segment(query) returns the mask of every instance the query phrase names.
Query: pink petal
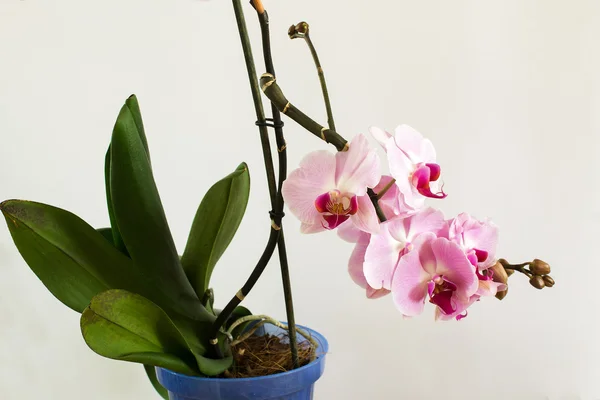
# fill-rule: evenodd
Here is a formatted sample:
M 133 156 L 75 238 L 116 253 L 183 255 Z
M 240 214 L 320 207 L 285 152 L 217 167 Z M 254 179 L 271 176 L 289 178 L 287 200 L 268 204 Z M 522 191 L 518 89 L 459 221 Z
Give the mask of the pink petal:
M 436 239 L 436 235 L 431 232 L 425 232 L 420 234 L 414 239 L 413 243 L 413 249 L 411 252 L 418 252 L 420 262 L 422 267 L 429 275 L 433 277 L 437 274 L 437 262 L 435 254 L 433 251 L 432 246 L 433 241 Z
M 484 297 L 485 296 L 495 296 L 498 291 L 502 291 L 507 289 L 507 285 L 503 284 L 504 283 L 495 282 L 491 280 L 480 280 L 478 288 L 476 295 Z
M 394 274 L 392 282 L 392 295 L 396 306 L 403 315 L 408 316 L 415 316 L 420 314 L 423 310 L 427 292 L 428 283 L 432 277 L 422 267 L 419 256 L 419 252 L 412 251 L 402 257 Z
M 376 213 L 375 209 L 368 195 L 357 197 L 358 203 L 358 210 L 355 214 L 351 216 L 351 221 L 356 227 L 362 231 L 367 232 L 373 234 L 377 234 L 380 228 L 379 225 L 379 220 Z
M 433 295 L 435 296 L 431 298 L 430 302 L 440 308 L 443 313 L 447 315 L 450 315 L 456 311 L 457 307 L 453 301 L 452 296 L 453 298 L 453 291 L 444 291 Z
M 457 295 L 468 298 L 477 292 L 479 281 L 475 272 L 475 268 L 471 265 L 464 252 L 458 245 L 444 238 L 438 238 L 433 241 L 431 245 L 436 261 L 436 273 L 443 276 L 447 280 L 457 286 Z
M 370 286 L 366 288 L 366 292 L 367 298 L 372 299 L 377 299 L 385 296 L 391 293 L 391 291 L 386 289 L 374 289 Z
M 352 243 L 356 243 L 365 235 L 369 238 L 369 235 L 359 229 L 352 223 L 346 223 L 348 224 L 343 224 L 338 227 L 337 232 L 338 236 L 343 240 Z M 368 238 L 367 241 L 368 243 Z
M 369 239 L 370 235 L 362 233 L 363 234 L 354 249 L 349 260 L 348 267 L 349 274 L 354 282 L 360 287 L 365 289 L 367 298 L 372 299 L 380 298 L 390 293 L 390 291 L 385 289 L 375 289 L 369 286 L 364 276 L 363 267 L 366 250 L 369 243 Z
M 415 164 L 423 162 L 435 162 L 436 156 L 435 150 L 431 142 L 423 137 L 420 133 L 413 128 L 407 125 L 401 125 L 395 129 L 395 145 L 404 152 L 411 160 Z
M 483 261 L 479 262 L 478 266 L 483 269 L 487 268 L 495 264 L 496 258 L 496 248 L 498 240 L 498 230 L 497 226 L 487 219 L 482 221 L 477 220 L 466 213 L 462 213 L 450 222 L 449 231 L 449 238 L 463 247 L 465 251 L 475 250 L 475 252 L 487 252 L 487 258 Z
M 372 136 L 384 149 L 386 148 L 386 144 L 392 136 L 391 134 L 384 130 L 380 128 L 376 127 L 372 127 L 368 130 Z
M 425 232 L 431 232 L 437 235 L 444 227 L 446 225 L 443 214 L 441 211 L 429 207 L 409 217 L 395 220 L 390 227 L 390 233 L 395 239 L 401 242 L 412 242 L 416 237 L 418 235 Z
M 335 156 L 327 151 L 317 151 L 309 154 L 301 161 L 299 168 L 291 172 L 285 181 L 282 188 L 283 196 L 287 205 L 290 210 L 300 221 L 309 225 L 313 225 L 320 224 L 321 217 L 315 206 L 315 201 L 317 197 L 325 192 L 335 189 Z
M 411 180 L 412 185 L 416 188 L 419 194 L 426 197 L 440 199 L 447 197 L 443 190 L 437 193 L 433 193 L 430 186 L 431 178 L 431 170 L 427 165 L 431 164 L 420 164 L 416 170 L 413 173 Z M 435 163 L 430 165 L 436 165 Z
M 360 196 L 365 195 L 367 188 L 377 185 L 381 176 L 380 167 L 380 161 L 375 149 L 371 147 L 364 135 L 357 135 L 349 144 L 349 150 L 345 152 L 339 152 L 335 155 L 336 161 L 336 171 L 335 176 L 336 188 L 345 193 L 351 193 Z
M 386 148 L 387 149 L 390 172 L 393 178 L 396 179 L 396 183 L 398 190 L 402 195 L 407 206 L 413 209 L 418 209 L 422 207 L 424 203 L 424 199 L 413 187 L 410 179 L 415 167 L 415 166 L 405 153 L 397 147 L 395 141 L 389 141 Z
M 363 270 L 363 266 L 366 252 L 369 242 L 367 241 L 361 243 L 357 243 L 350 257 L 348 264 L 348 271 L 353 281 L 359 286 L 366 289 L 368 286 Z
M 379 201 L 379 205 L 386 216 L 406 214 L 407 208 L 396 184 L 392 184 L 390 187 Z M 384 175 L 381 178 L 379 183 L 373 189 L 375 193 L 379 193 L 394 179 L 390 176 Z
M 342 215 L 335 214 L 331 215 L 322 215 L 324 222 L 323 226 L 328 230 L 332 230 L 336 228 L 343 223 L 349 219 L 351 217 L 348 215 Z
M 390 234 L 388 229 L 390 222 L 383 222 L 380 227 L 380 233 L 376 235 L 371 236 L 369 245 L 366 251 L 364 266 L 364 273 L 367 283 L 372 287 L 376 289 L 384 288 L 391 289 L 392 278 L 400 257 L 400 253 L 403 249 L 403 244 L 396 241 Z
M 308 234 L 316 233 L 325 231 L 326 229 L 321 222 L 320 222 L 316 224 L 310 224 L 302 222 L 301 225 L 301 233 Z

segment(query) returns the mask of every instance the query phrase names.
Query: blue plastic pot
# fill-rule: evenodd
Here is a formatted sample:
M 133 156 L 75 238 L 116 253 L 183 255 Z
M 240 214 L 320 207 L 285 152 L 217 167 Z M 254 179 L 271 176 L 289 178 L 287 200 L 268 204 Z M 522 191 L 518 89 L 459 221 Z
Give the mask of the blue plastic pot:
M 325 363 L 325 357 L 328 350 L 328 342 L 323 336 L 312 330 L 302 327 L 318 342 L 317 359 L 309 364 L 297 369 L 283 373 L 260 377 L 235 379 L 195 377 L 185 375 L 161 368 L 156 368 L 158 381 L 168 390 L 170 400 L 313 400 L 314 383 L 323 375 Z M 282 329 L 269 325 L 265 325 L 265 333 L 276 334 L 283 334 Z M 302 336 L 298 335 L 298 339 L 302 341 Z

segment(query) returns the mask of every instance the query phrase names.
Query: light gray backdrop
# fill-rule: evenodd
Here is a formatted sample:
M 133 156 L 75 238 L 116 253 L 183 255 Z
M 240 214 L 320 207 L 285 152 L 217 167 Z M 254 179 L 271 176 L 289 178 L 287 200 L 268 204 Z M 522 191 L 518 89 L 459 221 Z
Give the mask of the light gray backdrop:
M 460 323 L 434 323 L 430 307 L 420 319 L 402 319 L 389 298 L 369 302 L 346 274 L 346 263 L 352 247 L 331 233 L 314 236 L 299 235 L 299 223 L 290 215 L 286 222 L 298 322 L 322 331 L 332 343 L 326 373 L 317 386 L 316 399 L 599 399 L 598 255 L 600 115 L 599 2 L 594 0 L 386 1 L 264 0 L 272 20 L 274 54 L 280 84 L 294 103 L 325 123 L 317 76 L 304 43 L 287 39 L 287 26 L 307 19 L 327 75 L 339 130 L 349 138 L 375 124 L 390 129 L 403 122 L 413 126 L 435 142 L 449 198 L 438 204 L 449 217 L 466 210 L 479 217 L 491 217 L 501 228 L 500 255 L 517 262 L 540 257 L 552 264 L 557 287 L 537 292 L 520 276 L 512 277 L 510 295 L 502 303 L 491 298 L 472 307 L 469 317 Z M 107 226 L 103 177 L 103 157 L 119 107 L 130 93 L 138 94 L 146 124 L 156 178 L 177 245 L 182 251 L 196 207 L 207 188 L 243 160 L 250 165 L 253 187 L 247 215 L 231 248 L 223 258 L 213 278 L 219 306 L 238 290 L 263 250 L 269 227 L 265 177 L 243 59 L 229 1 L 153 0 L 0 0 L 0 198 L 34 199 L 72 210 L 96 227 Z M 0 226 L 0 398 L 11 399 L 143 400 L 156 398 L 140 366 L 103 359 L 88 350 L 79 333 L 78 316 L 54 299 L 22 261 L 5 228 Z M 245 303 L 255 312 L 285 318 L 278 267 L 274 261 Z M 291 168 L 310 150 L 329 148 L 289 121 L 286 128 Z M 259 50 L 257 22 L 249 6 L 245 7 L 256 54 Z

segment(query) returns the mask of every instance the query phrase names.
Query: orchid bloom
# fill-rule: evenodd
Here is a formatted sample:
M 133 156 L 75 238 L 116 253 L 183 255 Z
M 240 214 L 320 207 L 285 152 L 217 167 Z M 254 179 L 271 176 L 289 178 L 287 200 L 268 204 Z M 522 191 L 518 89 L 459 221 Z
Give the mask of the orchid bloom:
M 413 243 L 422 233 L 431 233 L 435 235 L 445 227 L 445 221 L 442 212 L 432 208 L 428 208 L 418 213 L 404 218 L 396 217 L 381 224 L 380 234 L 372 235 L 365 255 L 364 272 L 366 280 L 370 286 L 376 289 L 392 290 L 392 278 L 400 259 L 413 249 Z
M 441 173 L 441 168 L 436 162 L 436 153 L 432 143 L 409 125 L 401 125 L 396 128 L 394 136 L 379 128 L 372 127 L 369 132 L 387 150 L 391 174 L 396 182 L 405 203 L 413 209 L 422 209 L 425 197 L 440 199 L 448 196 L 441 190 L 435 193 L 432 184 L 437 182 Z
M 374 233 L 379 230 L 379 222 L 373 205 L 367 194 L 367 188 L 377 185 L 380 179 L 380 161 L 375 149 L 371 148 L 364 135 L 357 135 L 349 144 L 348 151 L 335 154 L 325 151 L 317 151 L 309 154 L 300 162 L 300 167 L 292 172 L 283 184 L 282 193 L 291 212 L 302 222 L 301 231 L 305 233 L 312 233 L 334 229 L 349 219 L 359 229 L 366 232 Z
M 423 233 L 417 237 L 414 243 L 414 249 L 401 258 L 392 280 L 392 293 L 395 304 L 402 314 L 406 316 L 415 316 L 420 314 L 423 310 L 426 298 L 438 308 L 436 312 L 446 316 L 453 316 L 465 309 L 478 289 L 478 279 L 473 266 L 459 245 L 445 238 L 436 238 L 435 233 Z
M 498 239 L 498 227 L 489 220 L 480 221 L 472 217 L 466 213 L 462 213 L 449 222 L 448 234 L 448 238 L 462 247 L 472 264 L 482 270 L 484 270 L 494 265 L 496 261 L 496 247 Z
M 371 234 L 361 231 L 352 224 L 343 224 L 337 230 L 338 236 L 345 241 L 356 244 L 348 263 L 348 271 L 352 279 L 357 285 L 366 290 L 366 296 L 370 299 L 376 299 L 385 296 L 391 292 L 384 288 L 376 289 L 370 286 L 367 282 L 363 271 L 366 251 L 371 238 Z M 399 207 L 398 198 L 398 189 L 394 184 L 382 197 L 379 201 L 379 205 L 386 217 L 390 218 L 403 212 Z M 389 176 L 382 176 L 378 185 L 373 188 L 376 193 L 379 193 L 394 179 Z

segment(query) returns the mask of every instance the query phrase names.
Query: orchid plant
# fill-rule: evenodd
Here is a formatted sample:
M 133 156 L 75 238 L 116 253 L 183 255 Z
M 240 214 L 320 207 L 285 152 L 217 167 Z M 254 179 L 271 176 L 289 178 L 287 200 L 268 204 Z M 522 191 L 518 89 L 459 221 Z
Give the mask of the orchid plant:
M 392 133 L 372 126 L 370 136 L 383 148 L 376 149 L 365 134 L 359 134 L 348 141 L 336 131 L 324 74 L 305 21 L 290 27 L 289 38 L 305 40 L 317 66 L 329 124 L 323 127 L 288 101 L 276 80 L 271 52 L 268 16 L 260 0 L 251 1 L 260 22 L 266 73 L 258 78 L 240 0 L 232 0 L 247 67 L 264 157 L 271 202 L 269 237 L 264 252 L 243 287 L 231 299 L 222 311 L 215 308 L 210 279 L 217 262 L 233 239 L 245 212 L 250 190 L 249 167 L 244 163 L 209 189 L 198 208 L 184 252 L 180 257 L 170 232 L 154 179 L 147 138 L 137 98 L 131 95 L 119 113 L 105 159 L 105 181 L 110 228 L 95 229 L 70 212 L 46 204 L 17 200 L 4 201 L 0 207 L 15 243 L 27 264 L 56 298 L 81 315 L 81 332 L 90 349 L 105 357 L 144 364 L 151 381 L 164 398 L 167 392 L 157 383 L 153 365 L 189 375 L 220 376 L 232 366 L 231 342 L 248 336 L 248 323 L 257 326 L 272 319 L 252 313 L 239 305 L 251 291 L 277 248 L 283 280 L 292 364 L 299 366 L 295 326 L 290 277 L 283 231 L 284 203 L 301 223 L 302 233 L 313 234 L 335 230 L 341 239 L 355 244 L 348 263 L 349 276 L 373 300 L 390 294 L 401 315 L 412 317 L 421 314 L 427 301 L 435 307 L 435 319 L 448 320 L 466 318 L 468 308 L 483 297 L 506 296 L 508 276 L 516 271 L 528 276 L 532 285 L 539 289 L 553 286 L 549 265 L 540 260 L 515 265 L 497 257 L 498 228 L 489 220 L 479 220 L 465 213 L 447 220 L 441 211 L 425 205 L 427 199 L 439 201 L 447 196 L 441 184 L 442 173 L 433 144 L 413 128 L 402 124 Z M 306 155 L 298 167 L 287 176 L 287 150 L 281 113 L 337 149 L 336 154 L 322 149 Z M 279 172 L 275 173 L 268 128 L 274 128 Z M 260 90 L 270 100 L 272 117 L 266 118 Z M 382 163 L 379 153 L 386 154 Z

